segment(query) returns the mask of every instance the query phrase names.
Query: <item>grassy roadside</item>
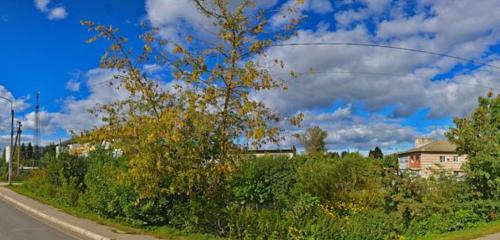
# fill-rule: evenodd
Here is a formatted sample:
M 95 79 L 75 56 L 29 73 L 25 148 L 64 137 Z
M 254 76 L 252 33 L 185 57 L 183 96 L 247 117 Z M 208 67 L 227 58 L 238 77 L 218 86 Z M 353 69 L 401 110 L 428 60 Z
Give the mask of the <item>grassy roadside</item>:
M 29 190 L 18 185 L 8 186 L 8 188 L 16 192 L 61 210 L 66 213 L 81 218 L 85 218 L 100 224 L 110 226 L 121 232 L 133 234 L 141 234 L 150 235 L 159 238 L 173 240 L 218 240 L 223 239 L 218 237 L 204 234 L 194 234 L 186 233 L 170 227 L 165 226 L 161 227 L 154 227 L 140 228 L 118 220 L 105 218 L 93 213 L 77 207 L 69 207 L 51 199 L 44 198 L 35 194 Z
M 435 240 L 439 239 L 440 240 L 468 240 L 478 238 L 483 236 L 500 232 L 500 221 L 495 221 L 490 223 L 480 226 L 476 228 L 466 229 L 458 231 L 441 234 L 434 234 L 419 238 L 416 240 Z
M 204 234 L 189 234 L 170 227 L 157 227 L 141 228 L 114 219 L 104 218 L 96 214 L 77 207 L 71 207 L 64 205 L 57 201 L 39 196 L 31 191 L 19 185 L 14 185 L 9 187 L 10 189 L 18 193 L 29 197 L 51 206 L 55 207 L 67 213 L 77 217 L 88 219 L 103 225 L 111 226 L 124 233 L 139 234 L 144 234 L 153 236 L 164 239 L 181 240 L 186 240 L 190 239 L 197 240 L 218 240 L 223 238 Z M 433 234 L 418 238 L 415 240 L 433 240 L 437 239 L 444 240 L 468 240 L 495 233 L 500 232 L 500 220 L 482 225 L 476 228 L 467 229 L 459 231 L 440 234 Z

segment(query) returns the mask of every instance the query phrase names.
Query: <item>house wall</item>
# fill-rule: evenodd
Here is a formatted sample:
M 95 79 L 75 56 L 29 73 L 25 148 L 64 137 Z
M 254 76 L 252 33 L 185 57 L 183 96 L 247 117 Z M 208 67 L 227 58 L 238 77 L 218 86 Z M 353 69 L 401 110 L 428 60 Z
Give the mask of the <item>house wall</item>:
M 457 154 L 443 153 L 421 153 L 420 158 L 421 167 L 420 168 L 419 175 L 423 177 L 428 177 L 434 173 L 438 173 L 442 170 L 444 170 L 451 174 L 462 174 L 462 170 L 461 168 L 463 164 L 467 161 L 467 156 L 463 155 L 459 157 Z M 444 162 L 441 161 L 441 156 L 445 157 L 444 158 Z M 457 161 L 454 160 L 454 157 L 458 157 Z
M 96 149 L 95 148 L 95 147 L 88 144 L 70 144 L 66 146 L 56 146 L 56 157 L 57 157 L 63 152 L 67 152 L 72 155 L 79 156 L 87 157 L 89 153 L 90 152 Z

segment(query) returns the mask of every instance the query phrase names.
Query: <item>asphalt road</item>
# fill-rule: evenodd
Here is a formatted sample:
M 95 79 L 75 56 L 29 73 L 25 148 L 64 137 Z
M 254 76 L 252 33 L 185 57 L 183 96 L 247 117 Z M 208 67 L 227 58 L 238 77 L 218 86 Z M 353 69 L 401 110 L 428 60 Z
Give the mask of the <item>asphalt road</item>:
M 0 240 L 72 240 L 77 239 L 66 234 L 52 227 L 47 225 L 6 203 L 0 198 Z

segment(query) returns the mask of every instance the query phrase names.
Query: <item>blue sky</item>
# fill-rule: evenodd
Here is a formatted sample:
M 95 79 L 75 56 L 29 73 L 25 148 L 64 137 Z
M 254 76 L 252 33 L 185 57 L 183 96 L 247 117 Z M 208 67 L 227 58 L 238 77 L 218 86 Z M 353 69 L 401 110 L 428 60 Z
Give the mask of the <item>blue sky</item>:
M 410 146 L 415 136 L 424 135 L 442 139 L 442 134 L 452 123 L 452 117 L 469 114 L 476 104 L 477 97 L 485 94 L 491 88 L 500 89 L 500 70 L 447 58 L 394 50 L 360 47 L 299 46 L 269 49 L 267 54 L 284 60 L 287 69 L 305 73 L 312 67 L 317 73 L 296 79 L 289 83 L 289 92 L 273 91 L 255 95 L 284 116 L 301 112 L 305 113 L 304 129 L 317 124 L 328 131 L 328 147 L 332 150 L 356 150 L 365 151 L 379 145 L 386 151 L 396 151 Z M 0 0 L 0 64 L 2 72 L 0 79 L 0 95 L 16 99 L 17 118 L 23 121 L 26 128 L 24 140 L 29 141 L 34 122 L 34 96 L 37 90 L 41 92 L 43 142 L 57 142 L 59 138 L 65 139 L 69 130 L 82 130 L 100 123 L 85 111 L 97 103 L 110 102 L 127 94 L 100 83 L 112 78 L 113 73 L 107 70 L 98 69 L 98 63 L 106 45 L 102 42 L 89 45 L 84 42 L 89 36 L 87 30 L 79 24 L 80 20 L 90 20 L 119 27 L 122 34 L 131 38 L 133 47 L 135 38 L 141 31 L 137 24 L 143 20 L 151 27 L 158 27 L 162 38 L 177 42 L 180 34 L 187 32 L 201 38 L 206 37 L 207 19 L 198 13 L 189 0 L 26 0 L 18 1 Z M 307 17 L 296 36 L 290 39 L 286 43 L 315 42 L 347 42 L 389 45 L 434 51 L 463 57 L 500 66 L 500 0 L 446 0 L 395 1 L 383 0 L 337 1 L 319 0 L 306 0 L 300 11 Z M 256 5 L 269 11 L 270 25 L 278 28 L 284 21 L 280 14 L 292 1 L 258 0 Z M 8 132 L 8 105 L 1 103 L 0 124 L 1 142 L 5 143 Z M 289 128 L 287 134 L 302 130 Z M 283 145 L 295 144 L 289 138 Z

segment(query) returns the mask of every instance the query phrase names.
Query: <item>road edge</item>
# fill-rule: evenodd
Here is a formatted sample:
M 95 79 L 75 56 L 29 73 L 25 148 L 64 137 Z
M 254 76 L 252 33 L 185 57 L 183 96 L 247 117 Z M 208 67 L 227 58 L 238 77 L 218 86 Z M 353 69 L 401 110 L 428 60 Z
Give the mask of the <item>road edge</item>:
M 0 192 L 0 197 L 8 202 L 17 206 L 41 218 L 51 222 L 59 226 L 68 230 L 89 238 L 95 240 L 112 240 L 112 239 L 95 233 L 77 226 L 68 223 L 54 217 L 48 215 L 29 206 L 10 197 L 5 195 L 4 193 Z

